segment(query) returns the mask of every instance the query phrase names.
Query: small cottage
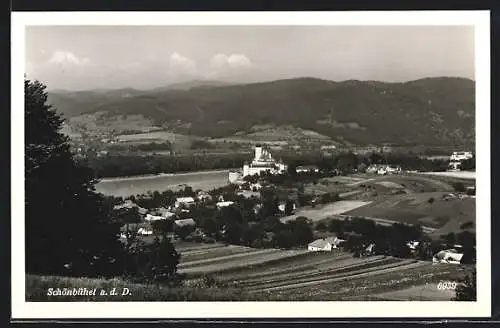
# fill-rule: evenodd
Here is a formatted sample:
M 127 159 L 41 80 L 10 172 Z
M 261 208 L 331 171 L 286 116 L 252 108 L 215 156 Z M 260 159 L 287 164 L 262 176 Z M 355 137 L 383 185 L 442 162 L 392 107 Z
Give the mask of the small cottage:
M 312 242 L 308 245 L 308 250 L 311 251 L 332 251 L 332 249 L 335 249 L 344 241 L 336 237 L 329 237 L 327 238 L 318 239 Z

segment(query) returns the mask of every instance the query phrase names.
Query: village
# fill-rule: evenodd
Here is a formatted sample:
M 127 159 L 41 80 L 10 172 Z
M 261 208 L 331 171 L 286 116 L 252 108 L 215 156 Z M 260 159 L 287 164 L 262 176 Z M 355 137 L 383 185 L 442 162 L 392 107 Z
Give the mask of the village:
M 404 240 L 405 256 L 425 252 L 423 259 L 438 263 L 460 264 L 466 252 L 467 263 L 472 263 L 471 253 L 475 250 L 475 243 L 465 238 L 467 250 L 452 237 L 447 238 L 437 237 L 435 231 L 440 229 L 439 225 L 424 226 L 418 220 L 413 224 L 394 218 L 379 217 L 375 214 L 353 215 L 348 213 L 367 207 L 371 203 L 379 201 L 377 197 L 367 196 L 367 189 L 372 194 L 380 192 L 386 200 L 400 195 L 402 189 L 395 182 L 382 178 L 395 176 L 408 182 L 420 180 L 416 172 L 404 172 L 400 166 L 377 164 L 367 167 L 365 172 L 343 176 L 336 171 L 321 175 L 317 166 L 298 166 L 294 168 L 295 177 L 290 180 L 282 177 L 290 174 L 289 166 L 273 158 L 269 150 L 261 145 L 256 145 L 253 161 L 245 163 L 241 171 L 229 171 L 228 186 L 211 191 L 193 190 L 188 186 L 176 192 L 170 191 L 119 200 L 114 209 L 115 216 L 123 223 L 121 239 L 125 242 L 133 235 L 149 240 L 157 236 L 166 236 L 175 242 L 215 243 L 220 242 L 257 248 L 306 249 L 310 252 L 330 252 L 341 249 L 351 251 L 356 256 L 368 256 L 388 252 L 374 242 L 375 237 L 352 230 L 339 232 L 328 228 L 336 221 L 344 223 L 363 220 L 389 229 L 395 225 L 405 225 L 416 231 L 412 240 L 409 232 L 408 240 Z M 450 192 L 443 192 L 441 202 L 451 201 L 474 197 L 474 183 Z M 457 162 L 471 158 L 467 152 L 459 154 L 454 152 L 450 157 L 450 167 L 457 168 Z M 298 192 L 292 189 L 313 189 L 311 193 Z M 318 185 L 326 186 L 327 191 L 313 190 Z M 294 236 L 287 235 L 282 231 L 293 231 Z M 296 222 L 297 229 L 286 227 Z M 430 198 L 426 202 L 429 206 L 435 199 Z M 369 185 L 373 180 L 382 179 L 375 184 Z M 435 235 L 429 240 L 428 233 Z M 404 190 L 411 194 L 419 192 Z M 445 183 L 437 181 L 437 185 Z

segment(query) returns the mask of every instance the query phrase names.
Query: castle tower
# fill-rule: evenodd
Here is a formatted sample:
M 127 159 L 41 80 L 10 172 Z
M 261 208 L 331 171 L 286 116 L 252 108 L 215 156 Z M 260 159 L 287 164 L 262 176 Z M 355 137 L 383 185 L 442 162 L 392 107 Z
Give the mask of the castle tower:
M 262 150 L 263 150 L 261 145 L 259 144 L 258 143 L 255 147 L 255 160 L 258 161 L 262 155 Z

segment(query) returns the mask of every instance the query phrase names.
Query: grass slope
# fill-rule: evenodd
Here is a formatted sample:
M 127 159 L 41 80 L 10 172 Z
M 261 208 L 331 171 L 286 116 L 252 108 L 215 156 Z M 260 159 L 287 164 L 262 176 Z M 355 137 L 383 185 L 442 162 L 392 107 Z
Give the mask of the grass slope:
M 49 276 L 26 275 L 26 301 L 49 301 L 53 302 L 84 301 L 217 301 L 240 300 L 245 298 L 244 294 L 240 291 L 235 289 L 227 289 L 209 288 L 203 289 L 191 287 L 169 288 L 163 286 L 153 285 L 147 285 L 132 283 L 119 279 L 97 279 Z M 118 292 L 118 296 L 102 296 L 98 295 L 94 296 L 48 296 L 47 292 L 50 288 L 78 288 L 97 289 L 97 294 L 102 290 L 109 291 L 115 288 Z M 121 295 L 122 288 L 128 288 L 130 291 L 130 295 Z

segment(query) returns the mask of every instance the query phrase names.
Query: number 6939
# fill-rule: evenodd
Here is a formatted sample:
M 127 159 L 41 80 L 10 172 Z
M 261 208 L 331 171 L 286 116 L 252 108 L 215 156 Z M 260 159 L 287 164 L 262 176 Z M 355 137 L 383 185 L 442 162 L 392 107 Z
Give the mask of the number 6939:
M 455 290 L 457 286 L 457 283 L 453 281 L 442 281 L 438 283 L 437 288 L 439 290 Z

